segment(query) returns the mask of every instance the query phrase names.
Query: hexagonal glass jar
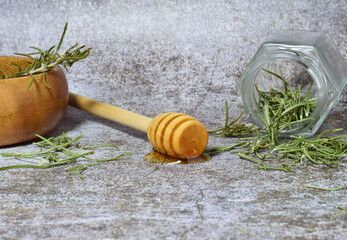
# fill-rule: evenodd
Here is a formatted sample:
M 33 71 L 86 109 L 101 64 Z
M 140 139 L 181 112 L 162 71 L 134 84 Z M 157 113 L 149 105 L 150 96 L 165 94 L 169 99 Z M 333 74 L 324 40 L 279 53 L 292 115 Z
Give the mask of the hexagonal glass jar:
M 286 136 L 294 134 L 298 134 L 310 136 L 316 132 L 341 94 L 347 82 L 347 64 L 328 34 L 324 32 L 294 31 L 282 31 L 267 39 L 260 47 L 246 69 L 238 83 L 238 87 L 240 92 L 245 109 L 255 124 L 262 128 L 265 126 L 259 115 L 263 116 L 263 109 L 260 109 L 258 104 L 259 98 L 256 88 L 265 89 L 276 87 L 284 88 L 283 82 L 277 77 L 262 70 L 263 68 L 282 76 L 292 88 L 297 88 L 299 83 L 302 88 L 302 94 L 305 94 L 310 85 L 311 81 L 314 81 L 310 93 L 311 97 L 317 98 L 317 104 L 310 117 L 314 119 L 291 125 L 292 129 L 287 128 L 280 131 L 280 136 Z

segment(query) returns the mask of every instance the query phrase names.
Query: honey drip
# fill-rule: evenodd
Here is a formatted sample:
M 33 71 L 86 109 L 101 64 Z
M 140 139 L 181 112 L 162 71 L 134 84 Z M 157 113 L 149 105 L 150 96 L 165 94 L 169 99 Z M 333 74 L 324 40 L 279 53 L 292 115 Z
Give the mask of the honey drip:
M 154 148 L 151 152 L 144 156 L 144 158 L 147 162 L 154 163 L 160 163 L 171 164 L 175 163 L 180 164 L 192 164 L 205 162 L 210 160 L 211 158 L 211 156 L 205 153 L 204 153 L 199 156 L 195 158 L 189 159 L 179 159 L 162 154 L 157 151 L 154 150 Z

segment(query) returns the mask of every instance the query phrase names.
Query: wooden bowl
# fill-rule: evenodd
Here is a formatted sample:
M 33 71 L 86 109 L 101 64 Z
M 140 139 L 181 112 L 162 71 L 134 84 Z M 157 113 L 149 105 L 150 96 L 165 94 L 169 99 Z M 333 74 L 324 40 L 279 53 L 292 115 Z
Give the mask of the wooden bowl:
M 0 146 L 2 146 L 19 143 L 35 139 L 35 134 L 44 135 L 55 129 L 63 117 L 67 107 L 69 94 L 68 89 L 68 85 L 63 71 L 59 66 L 46 74 L 46 81 L 52 88 L 48 89 L 43 82 L 43 74 L 34 75 L 34 82 L 28 90 L 27 88 L 31 80 L 31 76 L 25 77 L 21 77 L 9 79 L 0 79 Z M 30 59 L 22 57 L 0 57 L 0 68 L 4 70 L 8 75 L 11 71 L 11 67 L 8 63 L 16 63 L 24 67 L 28 66 Z

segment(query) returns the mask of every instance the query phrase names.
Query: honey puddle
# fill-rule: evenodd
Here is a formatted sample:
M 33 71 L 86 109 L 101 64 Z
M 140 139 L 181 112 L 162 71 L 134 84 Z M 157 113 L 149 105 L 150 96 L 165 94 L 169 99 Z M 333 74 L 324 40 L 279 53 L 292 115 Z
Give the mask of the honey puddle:
M 177 164 L 192 164 L 205 162 L 210 160 L 211 158 L 211 156 L 205 153 L 204 153 L 198 157 L 190 159 L 184 159 L 186 160 L 179 159 L 172 157 L 164 155 L 158 152 L 153 149 L 151 152 L 144 156 L 144 158 L 147 162 L 154 163 Z

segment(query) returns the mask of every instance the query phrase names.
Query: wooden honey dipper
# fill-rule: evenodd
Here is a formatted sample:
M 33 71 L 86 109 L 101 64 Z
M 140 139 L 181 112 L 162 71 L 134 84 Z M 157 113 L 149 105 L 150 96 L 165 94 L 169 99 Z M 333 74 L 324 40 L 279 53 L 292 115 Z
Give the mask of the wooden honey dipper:
M 69 105 L 110 120 L 147 133 L 148 138 L 154 149 L 163 154 L 180 159 L 186 159 L 198 157 L 202 154 L 206 147 L 208 140 L 208 134 L 206 128 L 197 120 L 185 114 L 172 112 L 161 114 L 152 119 L 148 117 L 108 104 L 104 103 L 79 95 L 73 93 L 69 93 Z

